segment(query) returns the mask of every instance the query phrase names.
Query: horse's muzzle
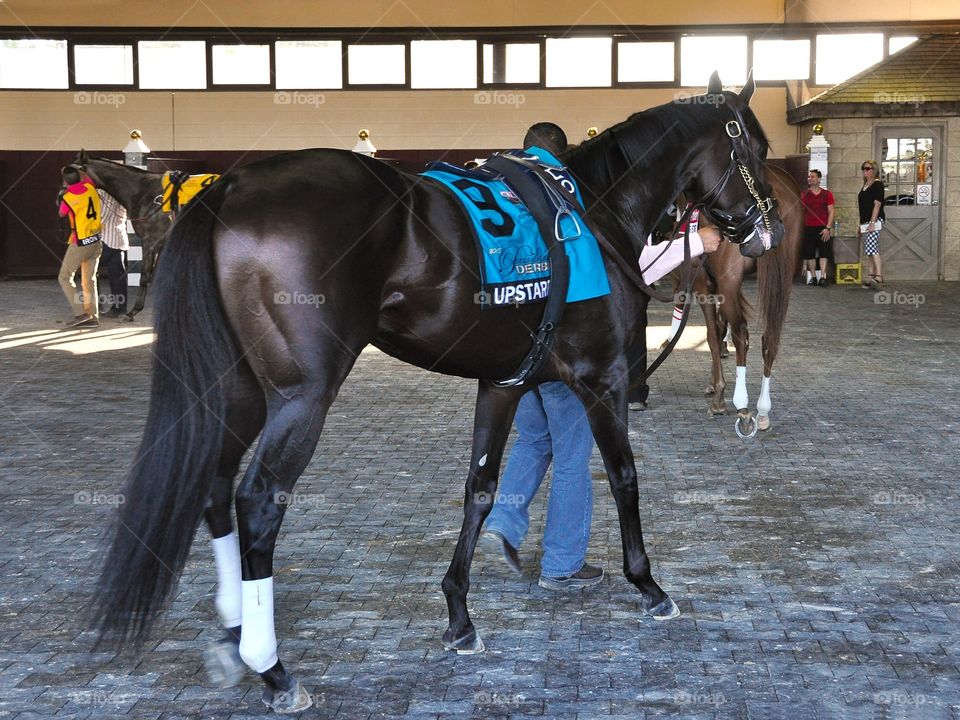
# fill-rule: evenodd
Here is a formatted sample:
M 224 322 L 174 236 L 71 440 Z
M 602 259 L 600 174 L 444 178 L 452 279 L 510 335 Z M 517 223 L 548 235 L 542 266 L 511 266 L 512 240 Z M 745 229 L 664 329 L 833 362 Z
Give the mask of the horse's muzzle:
M 778 218 L 773 224 L 773 232 L 768 232 L 762 222 L 755 225 L 751 233 L 739 243 L 739 248 L 742 255 L 746 257 L 756 258 L 761 256 L 768 250 L 777 247 L 780 243 L 784 234 L 784 226 Z

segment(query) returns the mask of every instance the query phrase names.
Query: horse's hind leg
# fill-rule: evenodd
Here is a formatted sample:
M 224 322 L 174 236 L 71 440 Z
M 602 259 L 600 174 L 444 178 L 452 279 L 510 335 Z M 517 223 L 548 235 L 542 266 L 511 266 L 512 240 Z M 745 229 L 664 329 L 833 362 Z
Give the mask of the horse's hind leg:
M 224 440 L 217 475 L 205 513 L 205 519 L 212 536 L 212 546 L 218 578 L 215 605 L 226 633 L 223 639 L 210 645 L 204 653 L 204 662 L 212 683 L 221 687 L 230 687 L 239 682 L 244 668 L 239 652 L 242 619 L 241 568 L 238 535 L 234 530 L 230 511 L 233 498 L 233 482 L 243 456 L 263 426 L 265 411 L 263 392 L 245 362 L 240 362 L 232 385 L 226 415 Z
M 575 390 L 585 405 L 595 440 L 602 456 L 616 504 L 620 523 L 625 576 L 641 593 L 640 605 L 643 610 L 658 620 L 670 619 L 679 615 L 680 611 L 670 597 L 660 587 L 652 577 L 650 561 L 645 550 L 640 522 L 637 472 L 628 437 L 626 384 L 621 382 L 613 387 L 581 387 Z M 619 377 L 615 370 L 611 370 L 611 377 Z
M 764 368 L 760 394 L 757 403 L 757 425 L 759 430 L 765 431 L 770 428 L 770 421 L 769 414 L 772 407 L 770 388 L 773 364 L 776 358 L 776 354 L 771 347 L 773 345 L 765 332 L 762 338 L 762 353 L 764 361 Z
M 498 388 L 482 381 L 478 388 L 470 466 L 465 488 L 464 519 L 452 562 L 442 582 L 442 587 L 448 605 L 449 625 L 443 637 L 444 647 L 462 654 L 483 652 L 484 646 L 470 619 L 466 602 L 469 585 L 469 570 L 482 525 L 493 507 L 501 461 L 520 394 L 519 390 Z

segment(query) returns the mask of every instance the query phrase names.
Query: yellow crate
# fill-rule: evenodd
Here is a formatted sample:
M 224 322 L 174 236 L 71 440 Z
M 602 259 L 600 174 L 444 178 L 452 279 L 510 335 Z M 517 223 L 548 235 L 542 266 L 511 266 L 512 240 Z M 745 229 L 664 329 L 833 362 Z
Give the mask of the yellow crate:
M 841 263 L 836 265 L 836 284 L 861 284 L 861 263 Z

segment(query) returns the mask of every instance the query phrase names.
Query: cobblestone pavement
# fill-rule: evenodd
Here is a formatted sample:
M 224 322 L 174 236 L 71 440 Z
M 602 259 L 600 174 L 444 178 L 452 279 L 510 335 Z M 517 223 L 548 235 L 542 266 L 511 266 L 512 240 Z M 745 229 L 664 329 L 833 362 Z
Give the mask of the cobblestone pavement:
M 677 601 L 684 615 L 663 625 L 640 616 L 635 593 L 623 577 L 616 515 L 597 453 L 592 460 L 597 493 L 589 558 L 609 571 L 601 587 L 580 593 L 554 594 L 536 586 L 545 493 L 533 505 L 534 526 L 522 554 L 528 572 L 519 579 L 478 554 L 474 567 L 470 609 L 488 649 L 480 656 L 455 656 L 440 647 L 446 612 L 439 586 L 458 533 L 472 413 L 473 382 L 425 373 L 370 350 L 363 355 L 332 410 L 320 447 L 298 486 L 282 532 L 277 557 L 277 622 L 281 656 L 316 696 L 317 706 L 302 715 L 311 718 L 754 718 L 960 718 L 960 635 L 958 449 L 960 284 L 897 284 L 886 297 L 853 287 L 795 288 L 783 351 L 775 370 L 773 428 L 752 442 L 737 439 L 730 416 L 710 419 L 702 392 L 708 370 L 701 318 L 694 315 L 687 349 L 677 351 L 653 381 L 652 408 L 630 418 L 641 477 L 642 517 L 656 577 Z M 201 652 L 218 635 L 212 598 L 215 572 L 202 529 L 165 625 L 141 657 L 94 653 L 79 616 L 90 595 L 101 537 L 144 420 L 148 383 L 148 316 L 134 325 L 105 322 L 98 331 L 57 332 L 67 308 L 54 281 L 0 282 L 0 521 L 0 718 L 263 718 L 259 681 L 251 675 L 233 690 L 210 688 L 202 671 Z M 750 360 L 751 392 L 759 391 L 759 336 Z M 657 306 L 651 322 L 666 326 L 670 309 Z

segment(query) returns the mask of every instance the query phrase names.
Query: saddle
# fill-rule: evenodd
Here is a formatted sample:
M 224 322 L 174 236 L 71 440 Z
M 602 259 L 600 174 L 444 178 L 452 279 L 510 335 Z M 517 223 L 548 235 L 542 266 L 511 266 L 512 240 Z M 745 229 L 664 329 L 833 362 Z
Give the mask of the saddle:
M 203 174 L 191 175 L 182 171 L 169 171 L 164 174 L 161 181 L 162 191 L 160 202 L 162 213 L 174 213 L 187 204 L 197 194 L 204 188 L 213 184 L 221 176 L 217 174 Z
M 582 218 L 583 209 L 572 177 L 553 156 L 539 148 L 532 148 L 530 152 L 510 151 L 492 156 L 483 166 L 468 170 L 448 163 L 431 163 L 425 175 L 441 182 L 455 194 L 474 223 L 481 263 L 482 287 L 477 299 L 482 307 L 546 300 L 542 321 L 532 336 L 533 347 L 512 377 L 494 383 L 501 386 L 519 385 L 532 380 L 543 366 L 554 343 L 554 331 L 562 318 L 566 302 L 589 299 L 609 294 L 610 290 L 599 247 Z M 485 234 L 512 239 L 518 235 L 517 226 L 529 217 L 533 219 L 545 246 L 546 257 L 528 249 L 519 262 L 515 253 L 504 264 L 517 268 L 524 274 L 519 280 L 499 276 L 491 277 L 490 266 L 485 265 L 493 253 L 501 254 L 504 249 L 515 252 L 517 246 L 485 246 L 480 237 Z M 578 270 L 575 294 L 571 295 L 571 254 Z M 577 251 L 571 252 L 565 244 L 582 239 Z

